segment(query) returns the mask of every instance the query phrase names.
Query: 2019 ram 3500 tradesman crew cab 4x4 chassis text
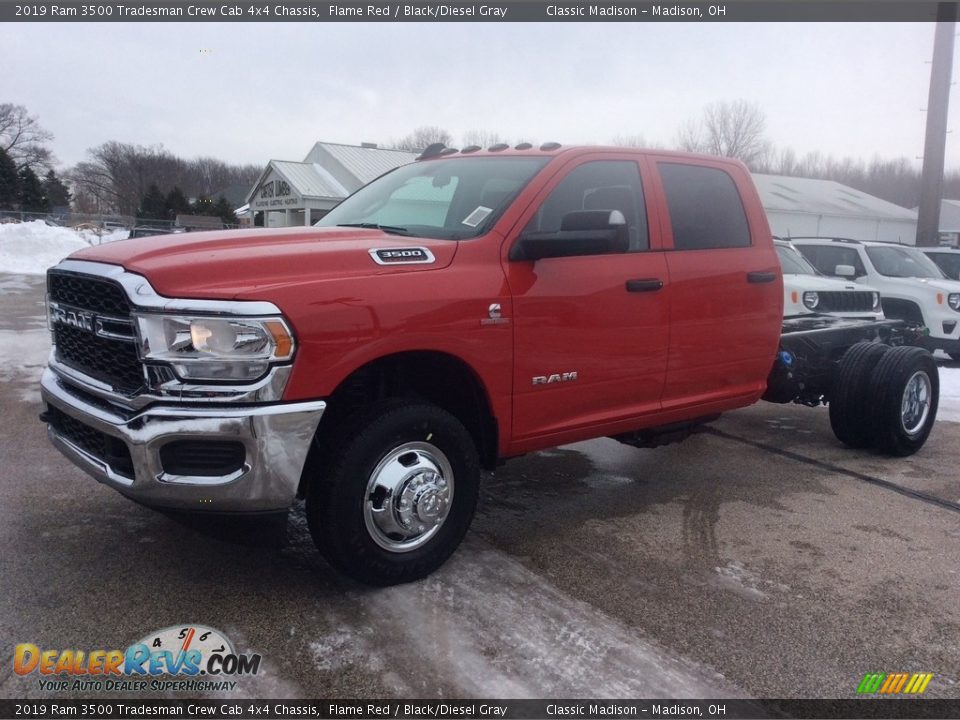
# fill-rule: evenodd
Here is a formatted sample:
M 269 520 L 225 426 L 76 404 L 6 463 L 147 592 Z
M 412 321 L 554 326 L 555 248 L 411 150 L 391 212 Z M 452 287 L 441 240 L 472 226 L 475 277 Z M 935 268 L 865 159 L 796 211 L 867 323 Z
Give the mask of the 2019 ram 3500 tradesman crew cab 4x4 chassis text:
M 386 584 L 421 578 L 444 562 L 459 544 L 473 516 L 481 470 L 523 453 L 604 435 L 644 448 L 680 438 L 696 425 L 765 397 L 776 402 L 831 403 L 831 421 L 843 441 L 905 455 L 923 446 L 937 409 L 937 370 L 926 350 L 901 345 L 912 337 L 903 322 L 845 320 L 816 316 L 782 322 L 783 282 L 766 217 L 746 168 L 738 162 L 704 156 L 610 148 L 562 148 L 550 143 L 539 148 L 429 149 L 418 162 L 393 170 L 343 201 L 313 228 L 218 232 L 129 240 L 80 251 L 48 272 L 48 301 L 54 348 L 41 384 L 50 438 L 63 453 L 96 478 L 143 504 L 164 508 L 227 512 L 284 510 L 303 497 L 316 543 L 337 568 L 366 582 Z

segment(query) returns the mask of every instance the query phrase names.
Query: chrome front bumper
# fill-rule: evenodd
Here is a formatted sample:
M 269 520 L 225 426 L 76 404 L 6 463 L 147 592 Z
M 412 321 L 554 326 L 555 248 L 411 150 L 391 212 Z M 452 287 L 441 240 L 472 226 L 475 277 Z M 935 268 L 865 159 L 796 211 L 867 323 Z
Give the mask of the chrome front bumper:
M 146 409 L 126 412 L 86 394 L 76 392 L 48 368 L 42 376 L 41 389 L 44 402 L 91 429 L 122 441 L 130 451 L 134 478 L 125 477 L 105 459 L 96 456 L 49 425 L 48 434 L 54 445 L 75 464 L 99 481 L 146 505 L 170 509 L 227 512 L 286 510 L 295 500 L 303 468 L 314 434 L 326 407 L 323 401 L 263 404 L 242 406 L 215 406 L 155 404 Z M 183 440 L 228 440 L 243 443 L 247 457 L 241 468 L 224 476 L 181 476 L 164 472 L 159 450 L 170 441 Z

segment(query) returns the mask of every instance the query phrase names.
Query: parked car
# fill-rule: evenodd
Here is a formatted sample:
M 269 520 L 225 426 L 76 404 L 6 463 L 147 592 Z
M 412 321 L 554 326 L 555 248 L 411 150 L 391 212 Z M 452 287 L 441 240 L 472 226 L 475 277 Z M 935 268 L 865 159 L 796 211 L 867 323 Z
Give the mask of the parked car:
M 174 233 L 173 229 L 151 226 L 136 226 L 130 231 L 129 238 L 147 237 L 161 235 L 166 235 Z
M 960 280 L 960 249 L 945 247 L 925 247 L 919 249 L 925 254 L 937 265 L 947 278 L 954 280 Z
M 813 267 L 788 241 L 777 239 L 774 243 L 783 273 L 784 281 L 784 318 L 815 314 L 828 314 L 840 317 L 866 318 L 878 320 L 884 318 L 879 292 L 871 287 L 848 280 L 840 280 L 826 276 Z
M 960 282 L 947 279 L 937 265 L 917 248 L 889 243 L 864 241 L 840 238 L 791 238 L 792 244 L 822 273 L 869 284 L 880 292 L 883 311 L 887 318 L 897 318 L 922 324 L 930 331 L 926 343 L 929 348 L 945 351 L 952 359 L 960 361 Z

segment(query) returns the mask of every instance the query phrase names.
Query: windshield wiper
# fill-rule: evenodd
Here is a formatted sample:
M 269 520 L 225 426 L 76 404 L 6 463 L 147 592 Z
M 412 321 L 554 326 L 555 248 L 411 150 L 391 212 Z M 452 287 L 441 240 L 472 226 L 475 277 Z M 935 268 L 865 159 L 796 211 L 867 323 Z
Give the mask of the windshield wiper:
M 399 235 L 409 236 L 410 232 L 405 228 L 397 226 L 383 225 L 375 223 L 366 222 L 364 223 L 341 223 L 336 225 L 339 227 L 352 227 L 370 229 L 378 229 L 385 233 Z

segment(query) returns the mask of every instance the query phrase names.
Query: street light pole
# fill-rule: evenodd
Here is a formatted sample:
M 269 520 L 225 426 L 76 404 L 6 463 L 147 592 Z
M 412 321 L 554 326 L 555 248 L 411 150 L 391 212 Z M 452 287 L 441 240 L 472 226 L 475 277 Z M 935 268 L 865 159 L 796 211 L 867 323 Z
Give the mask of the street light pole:
M 952 2 L 940 2 L 938 6 L 927 110 L 927 116 L 916 242 L 916 246 L 936 246 L 939 242 L 939 224 L 942 194 L 946 136 L 954 45 L 954 37 L 957 14 L 957 4 Z

